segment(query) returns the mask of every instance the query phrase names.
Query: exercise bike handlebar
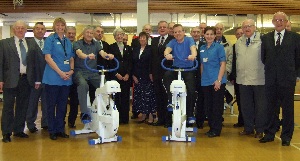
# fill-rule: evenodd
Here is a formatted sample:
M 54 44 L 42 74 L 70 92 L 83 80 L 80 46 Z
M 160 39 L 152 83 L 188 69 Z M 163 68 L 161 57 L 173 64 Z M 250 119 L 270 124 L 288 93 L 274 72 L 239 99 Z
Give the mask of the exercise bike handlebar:
M 84 60 L 84 64 L 87 69 L 93 72 L 99 72 L 97 73 L 104 72 L 112 72 L 116 71 L 119 67 L 119 62 L 116 58 L 112 59 L 116 62 L 116 67 L 112 69 L 104 69 L 104 66 L 101 66 L 97 65 L 102 69 L 99 70 L 90 68 L 87 64 L 87 60 L 90 58 L 88 57 Z
M 194 67 L 187 69 L 180 68 L 178 69 L 174 69 L 165 67 L 164 63 L 166 60 L 166 58 L 165 58 L 161 61 L 161 65 L 163 69 L 170 71 L 191 71 L 196 70 L 196 69 L 198 66 L 198 62 L 195 58 L 195 60 L 196 63 Z

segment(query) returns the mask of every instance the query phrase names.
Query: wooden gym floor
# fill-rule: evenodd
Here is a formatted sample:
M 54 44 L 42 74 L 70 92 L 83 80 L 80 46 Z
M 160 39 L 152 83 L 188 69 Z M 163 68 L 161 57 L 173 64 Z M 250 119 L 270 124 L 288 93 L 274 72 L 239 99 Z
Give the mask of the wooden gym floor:
M 237 122 L 237 111 L 235 106 L 234 115 L 231 115 L 228 108 L 224 113 L 224 127 L 220 137 L 213 138 L 209 138 L 203 134 L 208 131 L 207 122 L 204 128 L 197 131 L 195 143 L 177 142 L 162 142 L 162 136 L 169 134 L 167 129 L 162 127 L 156 127 L 145 124 L 137 124 L 135 120 L 130 120 L 129 125 L 120 125 L 118 134 L 123 138 L 122 142 L 117 142 L 94 145 L 89 145 L 88 142 L 89 139 L 97 138 L 97 133 L 80 135 L 67 139 L 59 138 L 55 141 L 50 140 L 47 131 L 40 129 L 40 112 L 38 117 L 37 124 L 38 132 L 31 134 L 27 128 L 24 132 L 30 135 L 28 139 L 16 138 L 12 136 L 12 142 L 8 143 L 0 142 L 0 161 L 36 161 L 40 160 L 47 161 L 72 161 L 83 160 L 92 161 L 96 160 L 115 161 L 194 161 L 206 160 L 213 161 L 294 161 L 299 160 L 300 156 L 300 102 L 295 101 L 295 130 L 290 147 L 281 147 L 280 133 L 277 133 L 275 141 L 270 143 L 263 144 L 259 143 L 257 139 L 252 136 L 239 136 L 239 132 L 244 128 L 233 128 L 233 124 Z M 77 117 L 77 129 L 81 129 L 83 126 Z M 0 115 L 2 111 L 2 101 L 0 104 Z M 66 126 L 66 132 L 69 133 L 70 129 Z

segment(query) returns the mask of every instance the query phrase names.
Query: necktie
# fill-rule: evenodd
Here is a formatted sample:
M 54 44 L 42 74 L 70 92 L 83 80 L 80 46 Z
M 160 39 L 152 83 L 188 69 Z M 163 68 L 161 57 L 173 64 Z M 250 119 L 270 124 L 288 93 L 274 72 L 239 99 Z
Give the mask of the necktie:
M 278 35 L 278 37 L 276 42 L 276 46 L 280 45 L 278 46 L 280 46 L 281 33 L 277 33 Z
M 21 55 L 22 63 L 25 67 L 27 65 L 26 60 L 26 50 L 22 42 L 24 41 L 21 39 L 19 39 L 19 43 Z
M 102 49 L 103 49 L 103 45 L 101 40 L 99 41 L 101 48 Z
M 202 42 L 204 42 L 204 37 L 201 37 L 200 40 Z
M 250 38 L 247 38 L 246 45 L 249 46 L 250 42 Z
M 39 45 L 42 50 L 43 48 L 43 43 L 41 39 L 39 42 Z
M 164 41 L 164 37 L 162 35 L 161 40 L 159 44 L 159 46 L 163 45 Z

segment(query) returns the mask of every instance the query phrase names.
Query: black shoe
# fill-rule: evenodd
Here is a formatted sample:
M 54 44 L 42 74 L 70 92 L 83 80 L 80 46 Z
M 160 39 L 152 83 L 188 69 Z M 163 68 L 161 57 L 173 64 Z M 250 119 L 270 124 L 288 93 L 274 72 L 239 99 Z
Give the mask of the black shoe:
M 261 143 L 265 143 L 274 141 L 274 137 L 272 140 L 272 138 L 268 138 L 264 137 L 260 139 L 259 142 Z
M 203 124 L 197 124 L 197 128 L 199 129 L 203 129 Z
M 166 123 L 164 126 L 164 128 L 172 127 L 172 124 L 170 123 Z
M 283 139 L 282 144 L 282 146 L 290 146 L 290 141 L 284 141 Z
M 211 133 L 213 132 L 211 131 L 209 131 L 204 134 L 207 136 Z
M 60 132 L 55 134 L 57 135 L 55 136 L 65 138 L 69 138 L 69 134 L 68 136 L 67 134 L 63 132 Z
M 156 126 L 162 126 L 166 123 L 159 121 L 156 122 L 151 125 Z
M 42 126 L 41 128 L 45 130 L 48 130 L 48 126 Z
M 74 124 L 68 123 L 68 127 L 71 128 L 76 128 L 76 126 Z
M 237 123 L 233 125 L 233 127 L 238 128 L 239 127 L 243 127 L 244 125 L 245 124 Z
M 20 133 L 16 133 L 12 136 L 14 136 L 22 138 L 28 138 L 29 136 L 23 132 L 18 132 Z
M 50 133 L 50 139 L 53 140 L 57 140 L 57 137 L 55 133 Z
M 133 115 L 132 114 L 131 119 L 135 119 L 139 117 L 137 115 Z
M 138 124 L 145 123 L 146 123 L 146 118 L 143 120 L 137 121 Z
M 11 142 L 10 134 L 7 134 L 3 135 L 3 137 L 2 142 L 6 143 Z
M 213 137 L 217 137 L 220 136 L 220 135 L 213 132 L 210 132 L 210 134 L 209 132 L 207 136 L 211 138 Z
M 32 133 L 38 132 L 37 131 L 39 130 L 35 127 L 28 130 Z

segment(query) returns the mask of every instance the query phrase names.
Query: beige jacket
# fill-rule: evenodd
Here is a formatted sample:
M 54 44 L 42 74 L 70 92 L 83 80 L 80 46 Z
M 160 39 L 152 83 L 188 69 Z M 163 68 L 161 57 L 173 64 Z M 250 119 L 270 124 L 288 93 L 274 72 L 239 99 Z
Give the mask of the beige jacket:
M 260 34 L 259 32 L 255 32 L 251 37 L 250 45 L 247 47 L 246 43 L 247 37 L 244 35 L 238 39 L 235 46 L 236 56 L 237 60 L 236 61 L 236 74 L 237 76 L 236 81 L 238 84 L 247 85 L 265 85 L 264 65 L 261 60 L 261 43 Z

